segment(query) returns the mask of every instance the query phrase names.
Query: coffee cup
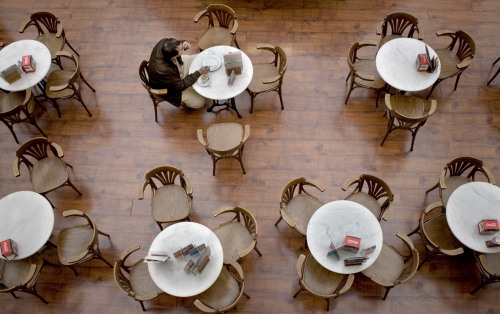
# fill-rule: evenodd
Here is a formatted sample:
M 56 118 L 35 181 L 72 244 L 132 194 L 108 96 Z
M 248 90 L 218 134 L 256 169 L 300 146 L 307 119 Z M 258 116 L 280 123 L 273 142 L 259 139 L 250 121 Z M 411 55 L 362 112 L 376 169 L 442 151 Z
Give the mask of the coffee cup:
M 201 80 L 204 84 L 205 83 L 208 81 L 209 77 L 207 75 L 203 74 L 201 76 Z

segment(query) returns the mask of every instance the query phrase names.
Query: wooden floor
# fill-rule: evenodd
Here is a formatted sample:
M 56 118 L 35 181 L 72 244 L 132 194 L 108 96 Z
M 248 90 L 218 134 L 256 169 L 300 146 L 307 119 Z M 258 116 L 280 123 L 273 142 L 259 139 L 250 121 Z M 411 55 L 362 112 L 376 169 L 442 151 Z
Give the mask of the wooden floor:
M 76 221 L 62 218 L 62 212 L 69 209 L 83 210 L 95 218 L 100 229 L 111 234 L 111 244 L 106 237 L 100 239 L 101 250 L 108 260 L 115 261 L 130 244 L 138 243 L 144 256 L 159 229 L 150 216 L 149 192 L 141 202 L 137 198 L 137 191 L 146 171 L 160 165 L 170 165 L 181 168 L 194 185 L 192 220 L 213 228 L 223 220 L 211 216 L 214 210 L 225 205 L 240 205 L 255 214 L 259 229 L 258 245 L 262 258 L 253 252 L 241 261 L 249 300 L 243 298 L 236 309 L 242 313 L 296 313 L 325 312 L 325 301 L 305 293 L 292 298 L 299 287 L 295 267 L 298 255 L 305 252 L 303 238 L 283 222 L 276 227 L 281 189 L 292 179 L 303 176 L 321 182 L 327 190 L 318 197 L 325 202 L 341 199 L 347 194 L 339 188 L 346 179 L 367 173 L 382 177 L 395 193 L 395 212 L 389 221 L 381 223 L 385 242 L 401 247 L 396 231 L 407 233 L 414 229 L 425 205 L 438 199 L 437 190 L 425 196 L 425 190 L 435 184 L 446 162 L 459 155 L 470 155 L 482 159 L 500 181 L 500 77 L 487 88 L 486 83 L 496 69 L 491 66 L 500 54 L 500 2 L 496 0 L 458 0 L 282 1 L 271 0 L 223 1 L 237 12 L 239 27 L 237 37 L 240 47 L 255 62 L 267 56 L 256 51 L 255 45 L 262 42 L 281 46 L 288 54 L 289 64 L 283 87 L 285 110 L 281 111 L 277 94 L 257 96 L 253 114 L 249 114 L 250 98 L 246 92 L 235 98 L 243 120 L 227 109 L 214 114 L 201 110 L 189 111 L 164 104 L 159 107 L 159 123 L 154 122 L 153 106 L 137 75 L 139 63 L 148 58 L 153 45 L 164 36 L 190 40 L 194 54 L 203 26 L 192 22 L 195 14 L 207 6 L 207 1 L 122 0 L 118 1 L 4 0 L 0 3 L 0 41 L 7 42 L 35 38 L 35 32 L 18 33 L 18 28 L 34 11 L 50 11 L 61 19 L 69 41 L 80 54 L 83 74 L 97 90 L 95 94 L 82 85 L 83 97 L 93 115 L 91 119 L 75 100 L 61 101 L 62 118 L 47 102 L 47 112 L 37 109 L 36 118 L 49 138 L 62 146 L 66 160 L 75 167 L 70 173 L 73 182 L 85 195 L 79 198 L 70 187 L 49 193 L 57 217 L 51 239 L 55 242 L 58 231 Z M 377 40 L 376 26 L 387 14 L 399 11 L 417 16 L 427 44 L 436 48 L 447 46 L 447 42 L 435 36 L 437 29 L 464 30 L 475 40 L 477 52 L 472 65 L 463 73 L 457 90 L 453 91 L 454 79 L 442 82 L 432 94 L 438 104 L 437 111 L 417 135 L 414 152 L 409 152 L 411 136 L 401 131 L 392 133 L 383 147 L 379 145 L 386 131 L 383 100 L 375 109 L 375 92 L 356 88 L 346 106 L 347 51 L 352 42 L 366 39 Z M 500 284 L 488 286 L 472 296 L 468 293 L 479 283 L 480 275 L 469 253 L 456 258 L 437 258 L 425 264 L 411 280 L 392 289 L 386 301 L 381 300 L 385 290 L 358 274 L 350 291 L 333 301 L 330 310 L 337 313 L 367 312 L 374 313 L 499 313 Z M 90 261 L 78 267 L 80 274 L 77 278 L 69 268 L 45 266 L 36 288 L 50 303 L 45 305 L 33 296 L 20 293 L 18 301 L 7 294 L 0 295 L 2 313 L 141 313 L 140 305 L 117 288 L 110 268 L 100 261 Z M 251 126 L 251 134 L 245 149 L 244 164 L 248 174 L 243 175 L 237 161 L 220 161 L 216 175 L 212 177 L 212 162 L 196 138 L 197 128 L 206 129 L 212 122 L 238 121 Z M 0 127 L 0 196 L 31 188 L 25 167 L 18 179 L 12 174 L 12 163 L 18 146 L 6 127 Z M 194 312 L 193 298 L 179 298 L 163 295 L 147 304 L 148 312 Z M 32 125 L 15 125 L 15 131 L 22 142 L 39 135 Z M 422 257 L 425 252 L 421 241 L 416 234 L 412 238 Z M 43 254 L 51 261 L 57 261 L 55 253 L 48 248 Z M 427 90 L 415 95 L 425 97 Z

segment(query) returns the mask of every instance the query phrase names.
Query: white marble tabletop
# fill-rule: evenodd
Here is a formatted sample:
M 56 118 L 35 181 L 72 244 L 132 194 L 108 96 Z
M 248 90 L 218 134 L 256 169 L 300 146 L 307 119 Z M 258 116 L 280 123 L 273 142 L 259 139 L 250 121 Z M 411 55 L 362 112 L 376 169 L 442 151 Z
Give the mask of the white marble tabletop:
M 500 223 L 500 188 L 492 184 L 484 182 L 471 182 L 460 186 L 452 193 L 447 203 L 446 214 L 448 224 L 451 230 L 457 239 L 466 246 L 475 251 L 486 253 L 496 253 L 500 252 L 500 247 L 487 248 L 484 241 L 492 239 L 493 235 L 480 235 L 478 232 L 478 222 L 484 219 L 497 219 Z
M 420 91 L 432 86 L 439 76 L 441 69 L 441 63 L 439 62 L 438 67 L 433 73 L 421 72 L 417 71 L 416 64 L 417 54 L 426 53 L 425 47 L 425 43 L 419 40 L 411 38 L 397 38 L 387 42 L 378 50 L 376 58 L 376 66 L 377 70 L 386 83 L 397 89 L 405 91 Z M 431 58 L 437 55 L 431 47 L 427 45 L 429 52 Z
M 210 80 L 210 86 L 202 87 L 197 81 L 192 87 L 201 95 L 206 98 L 214 100 L 222 100 L 234 98 L 244 91 L 251 82 L 253 74 L 253 66 L 248 56 L 242 51 L 234 47 L 228 46 L 214 46 L 203 51 L 195 57 L 189 69 L 189 73 L 192 73 L 199 69 L 202 65 L 203 59 L 212 56 L 220 59 L 221 65 L 216 71 L 210 71 L 207 75 Z M 241 52 L 242 56 L 243 69 L 241 75 L 236 75 L 233 83 L 230 87 L 228 84 L 228 77 L 224 65 L 223 55 L 227 54 L 230 52 Z
M 46 198 L 39 194 L 31 191 L 19 191 L 10 194 L 4 197 L 0 201 L 0 241 L 10 238 L 17 244 L 18 254 L 14 259 L 22 259 L 30 256 L 42 248 L 49 239 L 53 229 L 54 221 L 54 215 L 52 207 Z
M 151 244 L 150 251 L 163 251 L 168 253 L 170 259 L 163 263 L 149 263 L 148 267 L 150 275 L 157 286 L 167 293 L 179 297 L 187 297 L 196 295 L 208 289 L 217 279 L 221 271 L 223 263 L 223 251 L 219 240 L 215 234 L 208 228 L 203 225 L 192 222 L 180 222 L 169 226 L 159 233 Z M 190 244 L 197 246 L 203 244 L 209 246 L 211 251 L 210 260 L 203 271 L 195 276 L 191 273 L 187 273 L 183 270 L 187 262 L 183 256 L 175 258 L 173 253 Z
M 12 43 L 0 50 L 0 71 L 1 71 L 21 60 L 23 55 L 32 55 L 36 62 L 36 72 L 24 73 L 20 79 L 10 84 L 1 78 L 0 79 L 0 88 L 11 92 L 25 90 L 34 86 L 40 82 L 47 74 L 50 68 L 52 59 L 49 49 L 42 43 L 35 40 L 21 40 Z
M 369 267 L 377 258 L 381 251 L 383 242 L 383 236 L 380 224 L 374 215 L 366 208 L 362 205 L 358 203 L 346 200 L 338 200 L 326 204 L 321 207 L 314 213 L 309 222 L 307 228 L 307 242 L 311 253 L 318 262 L 324 267 L 336 273 L 346 274 L 357 273 Z M 376 245 L 376 249 L 362 265 L 352 266 L 344 266 L 344 258 L 354 257 L 357 253 L 341 251 L 341 258 L 339 261 L 334 255 L 327 257 L 327 253 L 331 251 L 330 246 L 331 241 L 337 247 L 343 245 L 344 240 L 346 235 L 361 238 L 360 250 Z

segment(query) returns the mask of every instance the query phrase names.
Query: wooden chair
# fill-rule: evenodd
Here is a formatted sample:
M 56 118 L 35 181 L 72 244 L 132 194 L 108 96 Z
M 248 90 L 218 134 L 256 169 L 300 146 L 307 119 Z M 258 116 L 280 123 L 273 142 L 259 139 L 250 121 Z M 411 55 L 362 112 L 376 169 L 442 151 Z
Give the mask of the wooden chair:
M 300 292 L 307 291 L 315 296 L 323 298 L 326 300 L 326 310 L 329 311 L 330 301 L 348 291 L 352 285 L 355 277 L 353 274 L 346 275 L 333 272 L 326 269 L 317 262 L 311 254 L 305 255 L 301 253 L 296 265 L 297 274 L 299 279 L 300 288 L 293 297 L 296 298 Z
M 125 250 L 122 254 L 119 260 L 116 261 L 114 265 L 114 276 L 115 282 L 121 291 L 140 303 L 142 310 L 146 310 L 142 302 L 152 300 L 164 292 L 159 288 L 156 285 L 151 278 L 149 272 L 148 267 L 142 258 L 130 265 L 126 265 L 126 260 L 133 252 L 137 251 L 141 248 L 138 244 L 134 244 Z
M 146 89 L 152 101 L 154 106 L 155 116 L 155 122 L 158 122 L 157 111 L 158 104 L 161 102 L 169 102 L 161 96 L 166 96 L 168 89 L 154 89 L 150 86 L 148 74 L 147 70 L 149 62 L 143 59 L 139 67 L 139 75 L 141 82 L 142 86 Z
M 0 293 L 9 293 L 16 299 L 18 299 L 14 292 L 20 291 L 34 295 L 46 304 L 49 303 L 41 296 L 40 296 L 36 290 L 36 284 L 40 275 L 43 264 L 43 259 L 40 253 L 37 253 L 29 257 L 19 260 L 11 260 L 5 261 L 4 267 L 0 271 Z
M 380 178 L 370 175 L 362 174 L 360 177 L 347 180 L 342 186 L 342 190 L 346 191 L 351 186 L 355 185 L 354 190 L 344 199 L 359 203 L 369 209 L 380 222 L 383 218 L 386 222 L 392 214 L 394 206 L 393 202 L 394 200 L 394 195 L 388 185 Z M 366 192 L 362 189 L 366 186 Z
M 198 13 L 194 18 L 194 22 L 197 23 L 201 18 L 206 17 L 208 20 L 207 28 L 201 36 L 198 42 L 198 45 L 201 51 L 202 51 L 211 47 L 221 45 L 230 46 L 234 43 L 238 49 L 239 47 L 236 38 L 236 33 L 238 29 L 238 22 L 234 10 L 227 6 L 222 4 L 209 4 L 206 9 Z
M 219 160 L 224 159 L 234 158 L 238 160 L 242 168 L 243 174 L 246 174 L 242 160 L 244 146 L 250 134 L 250 126 L 245 124 L 245 130 L 243 133 L 243 127 L 237 123 L 229 122 L 227 123 L 220 123 L 212 124 L 207 130 L 207 140 L 205 141 L 202 129 L 197 129 L 197 136 L 199 141 L 205 148 L 207 152 L 211 157 L 213 162 L 213 174 L 215 177 L 216 164 Z
M 280 202 L 280 216 L 275 226 L 283 219 L 288 225 L 296 230 L 306 238 L 307 225 L 308 225 L 310 219 L 317 209 L 319 209 L 323 204 L 320 200 L 305 190 L 305 186 L 310 186 L 315 188 L 321 192 L 325 192 L 325 187 L 319 183 L 308 181 L 306 178 L 302 177 L 293 180 L 286 185 L 282 191 Z M 306 241 L 306 248 L 307 246 L 307 239 Z
M 377 27 L 376 34 L 380 35 L 379 48 L 383 46 L 387 42 L 393 39 L 406 37 L 413 38 L 415 31 L 419 40 L 423 40 L 424 36 L 423 31 L 419 29 L 418 24 L 418 19 L 410 14 L 398 12 L 387 15 L 381 23 Z M 408 31 L 407 35 L 402 34 L 407 31 Z
M 95 223 L 87 214 L 77 210 L 69 210 L 63 212 L 63 217 L 81 217 L 87 220 L 87 224 L 75 226 L 61 230 L 58 235 L 57 240 L 57 246 L 58 256 L 61 263 L 62 264 L 70 267 L 77 276 L 78 274 L 74 266 L 95 258 L 100 259 L 106 263 L 110 268 L 114 268 L 102 255 L 99 248 L 98 235 L 100 234 L 106 236 L 111 241 L 110 235 L 103 232 L 98 229 Z
M 424 211 L 419 221 L 419 224 L 415 230 L 408 234 L 408 237 L 418 232 L 424 244 L 426 252 L 426 255 L 418 267 L 418 269 L 430 258 L 439 255 L 455 256 L 464 253 L 463 247 L 459 240 L 454 236 L 447 223 L 445 209 L 441 201 L 437 201 L 428 205 Z
M 0 100 L 0 119 L 10 130 L 17 144 L 19 144 L 18 139 L 13 129 L 13 125 L 27 121 L 34 125 L 43 136 L 47 137 L 47 136 L 36 123 L 33 113 L 34 111 L 34 96 L 30 88 L 25 90 L 26 91 L 13 92 L 6 95 Z
M 148 184 L 151 188 L 151 215 L 162 231 L 163 230 L 162 223 L 171 223 L 185 220 L 190 221 L 189 218 L 193 191 L 192 186 L 181 170 L 170 166 L 160 166 L 150 171 L 145 174 L 145 181 L 140 186 L 137 199 L 142 200 L 144 197 L 144 192 Z M 179 178 L 179 184 L 176 184 L 176 178 Z
M 483 165 L 482 161 L 473 157 L 463 156 L 465 157 L 458 157 L 446 164 L 440 175 L 439 181 L 432 187 L 426 191 L 426 194 L 439 187 L 439 195 L 444 207 L 446 207 L 449 198 L 455 189 L 464 184 L 475 180 L 475 176 L 478 172 L 484 175 L 486 181 L 492 184 L 495 184 L 495 179 L 491 171 Z
M 482 253 L 474 251 L 475 260 L 481 276 L 481 282 L 474 290 L 470 292 L 471 295 L 486 285 L 497 282 L 500 282 L 500 253 Z
M 244 292 L 244 275 L 241 266 L 235 261 L 230 261 L 229 265 L 231 268 L 227 269 L 223 267 L 219 276 L 213 285 L 207 290 L 195 297 L 194 305 L 201 311 L 207 313 L 218 313 L 227 311 L 235 308 L 241 297 L 243 295 L 249 299 L 251 298 Z
M 254 70 L 252 79 L 246 90 L 250 94 L 251 100 L 251 106 L 250 113 L 254 112 L 253 111 L 254 98 L 259 94 L 274 91 L 278 93 L 280 100 L 282 110 L 284 109 L 282 97 L 282 86 L 283 78 L 287 69 L 287 56 L 281 47 L 277 46 L 274 47 L 267 44 L 259 44 L 256 49 L 273 52 L 274 56 L 274 60 L 270 63 L 263 63 L 253 64 Z
M 376 68 L 375 59 L 361 58 L 358 55 L 358 51 L 364 47 L 375 47 L 376 43 L 373 41 L 364 41 L 362 42 L 356 42 L 352 44 L 348 52 L 347 60 L 350 71 L 346 79 L 347 82 L 351 78 L 349 90 L 345 102 L 346 105 L 352 92 L 357 87 L 372 89 L 376 92 L 376 107 L 378 107 L 378 100 L 379 96 L 382 91 L 387 91 L 387 84 L 380 76 Z
M 500 66 L 497 70 L 497 71 L 491 78 L 488 82 L 487 85 L 489 85 L 497 76 L 500 72 Z M 500 57 L 492 64 L 495 65 L 499 60 L 500 62 Z
M 82 104 L 90 117 L 92 117 L 92 115 L 86 106 L 80 92 L 80 85 L 77 79 L 81 78 L 95 93 L 95 91 L 85 80 L 81 74 L 78 59 L 71 53 L 64 51 L 60 51 L 55 54 L 59 57 L 64 57 L 70 59 L 74 64 L 74 70 L 56 70 L 51 72 L 48 77 L 45 89 L 45 95 L 47 97 L 57 110 L 59 118 L 61 115 L 59 106 L 56 100 L 59 99 L 75 98 Z
M 426 108 L 425 104 L 421 99 L 411 96 L 395 95 L 385 94 L 385 103 L 387 108 L 388 126 L 387 132 L 381 144 L 382 147 L 390 132 L 397 129 L 409 130 L 412 134 L 412 139 L 410 151 L 413 151 L 413 148 L 416 135 L 421 126 L 425 124 L 427 120 L 435 111 L 437 107 L 437 103 L 435 100 L 431 100 L 430 108 Z
M 262 255 L 256 246 L 257 242 L 258 229 L 256 220 L 252 213 L 245 209 L 237 206 L 233 207 L 227 206 L 223 206 L 214 212 L 213 216 L 216 217 L 222 214 L 234 214 L 233 218 L 217 227 L 213 231 L 216 235 L 221 243 L 224 255 L 224 263 L 227 264 L 232 260 L 237 261 L 249 254 L 254 249 L 261 257 Z
M 439 49 L 435 50 L 436 54 L 438 55 L 441 66 L 441 71 L 439 77 L 432 87 L 426 99 L 428 99 L 437 85 L 442 81 L 456 76 L 456 81 L 453 89 L 456 90 L 461 75 L 466 68 L 471 64 L 475 54 L 475 44 L 472 38 L 468 34 L 463 31 L 459 30 L 455 32 L 448 30 L 442 30 L 435 33 L 438 36 L 447 36 L 451 38 L 451 43 L 444 49 Z M 456 51 L 453 50 L 456 46 Z
M 16 158 L 13 165 L 13 172 L 16 177 L 20 176 L 20 167 L 22 163 L 26 165 L 30 175 L 30 179 L 34 192 L 44 195 L 49 192 L 66 185 L 71 187 L 82 197 L 82 193 L 72 184 L 66 167 L 74 168 L 63 160 L 64 153 L 59 145 L 43 137 L 37 137 L 25 142 L 16 152 Z
M 384 242 L 382 248 L 381 253 L 373 264 L 362 272 L 362 273 L 376 283 L 386 288 L 386 291 L 383 300 L 385 300 L 390 290 L 395 286 L 403 283 L 413 277 L 417 270 L 419 263 L 419 255 L 412 242 L 405 234 L 398 232 L 396 235 L 400 238 L 409 250 L 409 255 L 403 254 L 394 247 L 389 245 Z

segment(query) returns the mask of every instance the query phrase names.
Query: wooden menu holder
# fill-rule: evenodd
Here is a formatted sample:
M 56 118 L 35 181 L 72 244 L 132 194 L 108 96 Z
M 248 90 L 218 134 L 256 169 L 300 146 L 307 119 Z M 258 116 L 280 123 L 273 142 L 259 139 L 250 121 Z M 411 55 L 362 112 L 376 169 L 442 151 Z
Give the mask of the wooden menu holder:
M 236 76 L 242 73 L 243 68 L 242 57 L 241 52 L 236 52 L 230 53 L 224 55 L 224 64 L 227 76 L 228 76 L 232 75 L 231 74 L 233 70 Z

